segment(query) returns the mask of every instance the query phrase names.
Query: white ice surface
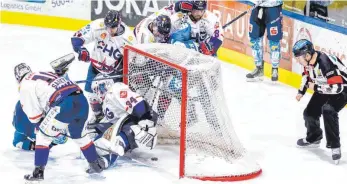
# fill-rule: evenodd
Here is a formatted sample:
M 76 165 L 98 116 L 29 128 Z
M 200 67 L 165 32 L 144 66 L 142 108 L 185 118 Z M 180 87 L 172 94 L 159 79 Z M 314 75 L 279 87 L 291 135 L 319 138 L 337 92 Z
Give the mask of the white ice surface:
M 320 148 L 308 150 L 300 149 L 295 146 L 297 139 L 305 135 L 305 131 L 302 113 L 310 97 L 309 93 L 299 102 L 295 101 L 296 89 L 282 84 L 273 84 L 268 80 L 261 83 L 246 83 L 245 76 L 248 71 L 226 63 L 222 65 L 224 90 L 233 125 L 241 141 L 262 167 L 263 171 L 262 175 L 255 179 L 236 183 L 282 183 L 324 184 L 329 182 L 343 184 L 347 182 L 347 152 L 344 146 L 347 144 L 347 112 L 344 108 L 340 114 L 340 126 L 342 150 L 342 159 L 339 165 L 334 165 L 331 160 L 330 150 L 325 148 L 325 139 Z M 18 99 L 18 88 L 13 75 L 13 67 L 20 62 L 26 62 L 35 70 L 50 70 L 49 62 L 72 51 L 70 38 L 74 32 L 49 29 L 0 24 L 0 55 L 1 65 L 0 79 L 1 83 L 0 98 L 1 127 L 0 140 L 0 176 L 2 183 L 24 183 L 23 176 L 32 172 L 34 156 L 33 152 L 21 151 L 12 146 L 14 129 L 12 125 L 13 110 Z M 83 173 L 87 165 L 85 160 L 79 159 L 79 148 L 70 140 L 67 144 L 56 147 L 52 149 L 46 170 L 44 183 L 72 183 L 76 184 L 83 183 L 165 183 L 213 183 L 187 179 L 177 180 L 178 170 L 177 149 L 168 147 L 160 147 L 151 153 L 140 156 L 145 159 L 154 156 L 158 157 L 157 165 L 166 167 L 166 170 L 154 168 L 124 160 L 119 160 L 119 166 L 104 172 L 102 176 L 90 177 Z M 87 72 L 88 64 L 81 62 L 75 61 L 71 67 L 69 74 L 73 80 L 84 80 Z

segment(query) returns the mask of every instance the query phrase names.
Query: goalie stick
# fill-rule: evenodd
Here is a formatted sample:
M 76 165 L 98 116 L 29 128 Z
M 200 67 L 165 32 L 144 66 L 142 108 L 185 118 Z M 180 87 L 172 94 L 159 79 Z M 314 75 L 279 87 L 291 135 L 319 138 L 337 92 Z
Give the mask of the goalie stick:
M 252 11 L 256 8 L 261 4 L 262 4 L 264 0 L 260 2 L 259 3 L 254 5 L 249 9 L 245 11 L 230 21 L 221 27 L 224 29 L 233 23 L 237 20 L 239 19 L 248 13 Z

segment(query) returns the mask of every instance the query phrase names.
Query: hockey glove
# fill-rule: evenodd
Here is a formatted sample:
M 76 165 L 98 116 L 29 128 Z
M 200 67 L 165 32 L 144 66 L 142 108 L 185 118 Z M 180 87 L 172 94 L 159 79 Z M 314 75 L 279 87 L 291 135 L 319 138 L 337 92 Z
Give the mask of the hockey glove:
M 199 48 L 200 53 L 204 54 L 205 55 L 213 55 L 214 53 L 214 51 L 212 43 L 205 41 L 203 42 L 201 42 Z
M 137 124 L 139 125 L 133 125 L 130 127 L 132 130 L 135 136 L 134 139 L 139 148 L 145 148 L 150 150 L 154 148 L 156 146 L 157 142 L 157 132 L 154 121 L 149 120 L 142 120 Z
M 191 12 L 193 8 L 193 4 L 191 2 L 185 1 L 178 1 L 180 2 L 176 2 L 175 5 L 175 12 L 179 12 L 186 13 Z
M 90 56 L 89 52 L 85 47 L 81 47 L 79 51 L 78 49 L 78 56 L 79 54 L 78 58 L 80 61 L 89 62 L 90 60 Z

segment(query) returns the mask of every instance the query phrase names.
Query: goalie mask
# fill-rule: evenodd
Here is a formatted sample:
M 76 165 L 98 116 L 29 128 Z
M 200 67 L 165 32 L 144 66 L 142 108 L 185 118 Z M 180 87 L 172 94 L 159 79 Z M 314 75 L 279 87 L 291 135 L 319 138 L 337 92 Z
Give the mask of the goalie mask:
M 16 65 L 14 69 L 14 74 L 16 79 L 18 83 L 20 83 L 22 79 L 23 79 L 26 74 L 31 73 L 32 73 L 31 69 L 28 65 L 24 63 L 19 63 L 21 64 Z
M 92 86 L 93 93 L 95 93 L 100 100 L 103 101 L 108 90 L 109 89 L 110 89 L 115 82 L 113 81 L 115 80 L 109 77 L 113 77 L 112 76 L 99 73 L 93 80 L 92 84 L 91 88 Z

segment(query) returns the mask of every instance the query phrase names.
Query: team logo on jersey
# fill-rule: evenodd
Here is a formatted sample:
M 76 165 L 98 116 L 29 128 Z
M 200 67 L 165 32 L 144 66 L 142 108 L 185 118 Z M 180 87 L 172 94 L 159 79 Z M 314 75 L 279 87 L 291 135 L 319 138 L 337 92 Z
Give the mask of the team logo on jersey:
M 120 91 L 120 98 L 127 98 L 127 91 Z
M 104 23 L 102 21 L 99 25 L 100 27 L 104 27 Z
M 273 27 L 270 27 L 270 35 L 273 36 L 277 35 L 278 34 L 278 30 L 277 26 Z
M 130 35 L 128 38 L 129 41 L 133 41 L 134 38 Z
M 105 39 L 106 35 L 106 33 L 103 33 L 100 35 L 101 39 Z
M 111 140 L 113 130 L 113 126 L 112 126 L 108 129 L 107 130 L 104 134 L 103 137 L 104 138 L 107 140 Z

